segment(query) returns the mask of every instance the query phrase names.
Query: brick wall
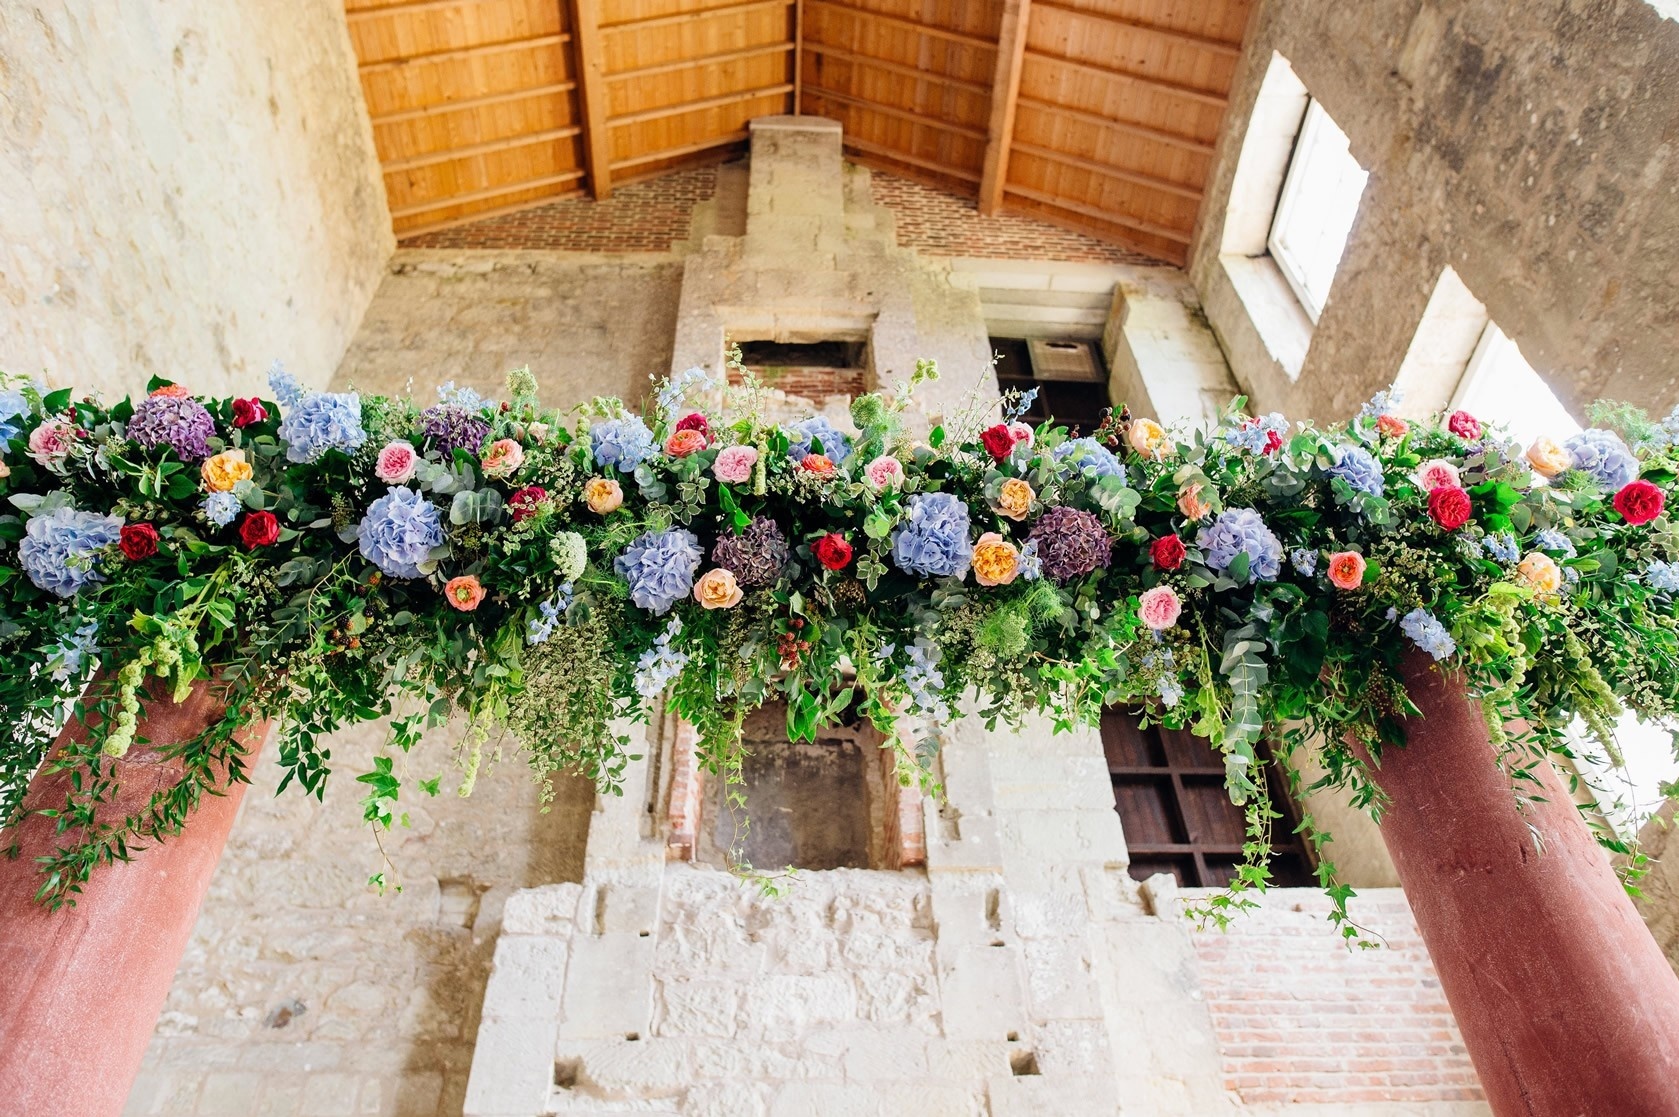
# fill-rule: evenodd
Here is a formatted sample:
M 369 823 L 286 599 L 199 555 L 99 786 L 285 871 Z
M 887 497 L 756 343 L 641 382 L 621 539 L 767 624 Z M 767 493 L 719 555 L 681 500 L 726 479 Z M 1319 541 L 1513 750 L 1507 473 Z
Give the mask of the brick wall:
M 1440 1102 L 1480 1100 L 1478 1081 L 1403 894 L 1395 888 L 1365 891 L 1352 904 L 1353 917 L 1387 942 L 1380 950 L 1347 951 L 1325 920 L 1329 902 L 1313 889 L 1274 890 L 1262 900 L 1262 908 L 1238 919 L 1227 933 L 1211 931 L 1194 934 L 1203 990 L 1221 1048 L 1227 1086 L 1249 1104 L 1301 1103 Z
M 865 371 L 860 369 L 769 367 L 749 367 L 765 386 L 802 399 L 818 403 L 832 396 L 840 395 L 853 398 L 867 391 Z M 731 367 L 727 374 L 730 383 L 738 385 L 741 380 L 739 373 Z
M 691 168 L 618 188 L 607 200 L 599 202 L 580 196 L 502 216 L 413 237 L 401 242 L 404 248 L 533 249 L 612 253 L 669 252 L 675 242 L 688 238 L 694 205 L 712 197 L 716 188 L 716 165 Z

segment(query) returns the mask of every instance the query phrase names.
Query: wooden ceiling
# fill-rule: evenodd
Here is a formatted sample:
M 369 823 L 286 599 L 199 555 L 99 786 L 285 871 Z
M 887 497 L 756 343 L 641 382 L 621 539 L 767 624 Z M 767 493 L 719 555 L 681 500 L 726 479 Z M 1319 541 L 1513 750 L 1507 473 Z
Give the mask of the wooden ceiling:
M 588 191 L 602 198 L 617 184 L 742 150 L 753 117 L 799 111 L 838 118 L 853 159 L 976 197 L 982 212 L 1017 211 L 1074 227 L 1179 264 L 1184 261 L 1252 0 L 344 0 L 397 234 L 403 237 Z

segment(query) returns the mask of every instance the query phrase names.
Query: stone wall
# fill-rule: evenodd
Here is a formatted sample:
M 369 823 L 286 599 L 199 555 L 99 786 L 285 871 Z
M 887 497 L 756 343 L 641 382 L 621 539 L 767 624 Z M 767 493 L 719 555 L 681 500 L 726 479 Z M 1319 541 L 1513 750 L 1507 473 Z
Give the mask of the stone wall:
M 307 383 L 325 385 L 355 330 L 393 244 L 386 203 L 339 0 L 182 0 L 167 4 L 7 3 L 0 15 L 0 369 L 109 393 L 138 389 L 153 373 L 178 378 L 202 392 L 254 391 L 269 363 L 280 358 Z
M 1241 384 L 1260 407 L 1323 420 L 1341 419 L 1394 379 L 1442 271 L 1449 264 L 1566 404 L 1578 411 L 1596 397 L 1615 397 L 1666 410 L 1679 400 L 1679 303 L 1673 296 L 1673 261 L 1679 253 L 1679 190 L 1675 189 L 1679 108 L 1679 26 L 1639 0 L 1541 0 L 1531 3 L 1484 0 L 1449 6 L 1406 0 L 1349 4 L 1328 0 L 1268 0 L 1255 11 L 1192 253 L 1192 274 Z M 1287 59 L 1307 89 L 1350 136 L 1352 153 L 1371 174 L 1351 237 L 1296 381 L 1253 331 L 1221 254 L 1227 210 L 1275 202 L 1232 195 L 1237 161 L 1273 51 Z

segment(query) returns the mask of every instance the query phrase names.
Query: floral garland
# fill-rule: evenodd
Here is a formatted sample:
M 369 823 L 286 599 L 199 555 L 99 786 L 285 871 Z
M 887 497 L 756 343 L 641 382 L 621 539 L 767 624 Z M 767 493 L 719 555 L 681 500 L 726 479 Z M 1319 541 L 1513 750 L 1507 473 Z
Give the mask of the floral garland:
M 1380 812 L 1364 756 L 1401 741 L 1399 662 L 1410 648 L 1463 671 L 1514 771 L 1523 753 L 1570 750 L 1576 716 L 1607 744 L 1623 710 L 1666 721 L 1679 709 L 1679 534 L 1665 508 L 1674 486 L 1679 412 L 1657 424 L 1632 408 L 1599 407 L 1596 430 L 1520 448 L 1460 410 L 1437 422 L 1407 423 L 1384 392 L 1349 423 L 1321 429 L 1231 409 L 1213 429 L 1173 432 L 1122 412 L 1088 435 L 1020 422 L 1031 398 L 979 404 L 918 440 L 905 419 L 912 391 L 937 373 L 927 362 L 893 392 L 857 398 L 848 432 L 822 416 L 783 426 L 763 420 L 756 382 L 730 389 L 695 370 L 661 383 L 645 419 L 606 399 L 564 414 L 540 407 L 529 372 L 511 374 L 507 403 L 445 385 L 436 403 L 305 390 L 281 369 L 270 376 L 274 399 L 199 399 L 171 382 L 114 405 L 0 382 L 0 822 L 18 820 L 23 789 L 70 704 L 95 727 L 51 763 L 82 774 L 57 818 L 77 835 L 44 864 L 43 901 L 64 903 L 96 865 L 179 830 L 202 794 L 243 773 L 234 731 L 258 716 L 279 716 L 285 779 L 320 795 L 329 770 L 321 736 L 350 723 L 390 716 L 393 752 L 363 776 L 367 819 L 381 827 L 400 817 L 408 750 L 456 708 L 471 719 L 458 759 L 469 791 L 494 724 L 511 733 L 540 776 L 569 766 L 612 788 L 631 757 L 613 719 L 644 716 L 659 695 L 698 728 L 707 765 L 732 768 L 745 714 L 770 698 L 785 699 L 794 740 L 844 716 L 869 718 L 898 752 L 904 779 L 928 779 L 938 726 L 971 690 L 988 722 L 1046 710 L 1063 730 L 1118 702 L 1209 739 L 1253 834 L 1236 890 L 1265 884 L 1270 824 L 1261 735 L 1285 752 L 1307 748 L 1333 786 Z M 224 690 L 230 714 L 196 740 L 169 746 L 186 761 L 186 778 L 126 820 L 95 815 L 145 704 L 204 678 Z M 1322 878 L 1344 915 L 1345 896 L 1315 834 Z M 1531 727 L 1516 741 L 1503 728 L 1517 716 Z

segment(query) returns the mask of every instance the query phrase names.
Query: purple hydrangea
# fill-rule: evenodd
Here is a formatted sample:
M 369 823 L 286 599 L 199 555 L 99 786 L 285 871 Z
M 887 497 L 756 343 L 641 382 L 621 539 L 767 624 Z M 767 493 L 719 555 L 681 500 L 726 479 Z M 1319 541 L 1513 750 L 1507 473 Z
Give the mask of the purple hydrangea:
M 167 445 L 181 460 L 192 462 L 201 461 L 210 455 L 208 440 L 215 435 L 215 423 L 209 412 L 197 401 L 189 397 L 154 395 L 137 404 L 127 426 L 127 435 L 145 450 Z
M 1082 472 L 1098 477 L 1113 476 L 1125 479 L 1124 467 L 1111 451 L 1093 438 L 1086 437 L 1071 440 L 1056 447 L 1050 453 L 1056 462 L 1070 462 Z
M 647 532 L 636 539 L 614 562 L 614 570 L 629 583 L 632 601 L 639 607 L 663 615 L 691 591 L 703 554 L 694 533 L 682 528 L 672 528 L 658 532 Z
M 362 424 L 359 394 L 353 393 L 316 393 L 307 394 L 288 409 L 279 427 L 278 435 L 287 446 L 287 459 L 293 462 L 314 462 L 331 449 L 352 454 L 366 442 L 366 434 Z
M 479 453 L 491 430 L 490 423 L 480 414 L 457 403 L 440 403 L 424 410 L 420 416 L 423 435 L 433 448 L 446 457 L 450 457 L 457 448 L 475 455 Z
M 639 417 L 628 416 L 596 424 L 590 431 L 591 452 L 596 464 L 614 468 L 625 474 L 633 473 L 640 464 L 657 453 L 657 447 L 651 432 Z
M 972 556 L 972 545 L 969 536 L 970 523 L 968 506 L 951 493 L 936 492 L 913 495 L 908 499 L 908 517 L 893 531 L 891 552 L 894 563 L 901 571 L 921 576 L 960 576 L 968 570 Z
M 430 558 L 430 552 L 444 543 L 444 532 L 437 508 L 419 492 L 410 488 L 391 487 L 387 494 L 370 505 L 358 528 L 359 549 L 363 556 L 387 575 L 402 578 L 419 578 L 423 573 L 419 566 Z
M 1223 511 L 1210 526 L 1200 529 L 1196 543 L 1205 553 L 1208 565 L 1219 572 L 1226 571 L 1239 553 L 1248 555 L 1250 577 L 1257 581 L 1273 581 L 1279 573 L 1283 549 L 1281 543 L 1264 523 L 1259 513 L 1251 508 L 1239 508 Z
M 774 520 L 764 515 L 753 518 L 745 529 L 720 535 L 714 545 L 711 556 L 712 562 L 730 571 L 742 588 L 750 589 L 769 585 L 775 581 L 788 558 L 789 548 L 784 535 Z
M 1382 464 L 1367 450 L 1358 446 L 1344 446 L 1336 449 L 1336 463 L 1327 470 L 1329 476 L 1341 478 L 1356 492 L 1375 497 L 1383 496 L 1385 481 Z
M 1063 583 L 1108 565 L 1111 558 L 1112 540 L 1097 517 L 1090 513 L 1064 506 L 1056 506 L 1046 511 L 1033 526 L 1028 539 L 1037 546 L 1043 573 L 1058 583 Z
M 62 505 L 47 514 L 30 518 L 25 535 L 18 545 L 19 563 L 35 586 L 64 598 L 71 597 L 87 584 L 105 580 L 94 565 L 99 550 L 118 542 L 123 522 L 121 517 L 82 511 Z
M 788 457 L 795 462 L 800 462 L 814 451 L 814 445 L 819 443 L 821 453 L 837 464 L 842 462 L 851 453 L 852 445 L 851 439 L 831 423 L 826 417 L 818 415 L 792 424 L 785 429 L 789 438 Z
M 1638 463 L 1622 439 L 1612 431 L 1594 428 L 1583 431 L 1565 441 L 1564 447 L 1573 457 L 1574 467 L 1590 475 L 1605 489 L 1617 490 L 1634 480 L 1638 474 Z

